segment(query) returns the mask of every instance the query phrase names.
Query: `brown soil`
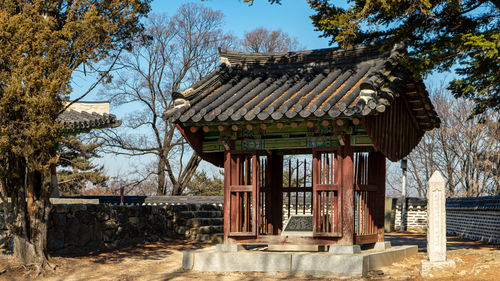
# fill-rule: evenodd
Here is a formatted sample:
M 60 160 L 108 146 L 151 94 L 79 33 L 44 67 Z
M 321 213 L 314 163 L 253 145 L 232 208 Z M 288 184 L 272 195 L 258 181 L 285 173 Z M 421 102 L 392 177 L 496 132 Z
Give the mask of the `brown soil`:
M 258 273 L 212 273 L 188 271 L 183 271 L 181 267 L 182 257 L 182 251 L 212 246 L 208 244 L 189 243 L 177 240 L 168 240 L 130 248 L 108 252 L 94 253 L 84 256 L 53 257 L 52 262 L 58 266 L 54 272 L 47 272 L 36 280 L 118 280 L 122 281 L 129 280 L 326 280 L 350 280 L 350 278 L 331 278 L 308 276 L 290 276 L 285 273 L 270 274 Z M 500 280 L 500 246 L 462 240 L 455 237 L 448 237 L 448 257 L 456 262 L 457 268 L 432 272 L 434 278 L 422 278 L 419 273 L 421 260 L 427 257 L 425 252 L 421 252 L 400 262 L 370 273 L 366 280 L 496 280 Z M 13 260 L 10 255 L 0 255 L 0 280 L 34 280 L 36 269 L 27 267 L 22 267 Z M 394 245 L 401 244 L 425 244 L 425 236 L 413 234 L 392 234 L 386 236 Z

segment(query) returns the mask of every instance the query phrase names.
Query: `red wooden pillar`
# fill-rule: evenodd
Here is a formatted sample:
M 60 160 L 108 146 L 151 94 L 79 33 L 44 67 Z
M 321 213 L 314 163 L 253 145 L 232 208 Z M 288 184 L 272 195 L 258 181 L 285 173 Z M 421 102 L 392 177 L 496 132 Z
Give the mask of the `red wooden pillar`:
M 282 230 L 282 215 L 283 197 L 282 193 L 283 181 L 283 155 L 278 155 L 276 151 L 271 151 L 268 157 L 267 172 L 268 173 L 266 177 L 268 181 L 268 192 L 266 195 L 266 212 L 268 224 L 269 234 L 276 235 L 280 235 Z M 269 195 L 269 201 L 267 199 Z
M 231 207 L 230 200 L 231 200 L 230 196 L 231 172 L 231 154 L 229 151 L 225 151 L 224 154 L 224 243 L 228 243 L 228 239 L 230 230 L 230 205 Z
M 386 163 L 385 156 L 380 152 L 373 152 L 369 154 L 371 159 L 373 156 L 373 161 L 369 161 L 372 166 L 373 167 L 369 167 L 369 171 L 373 170 L 374 174 L 373 177 L 374 183 L 377 187 L 375 202 L 375 225 L 377 229 L 377 241 L 384 241 L 384 234 L 385 200 L 385 189 L 386 167 Z
M 229 195 L 230 195 L 229 191 L 230 179 L 231 167 L 230 169 L 231 163 L 231 154 L 229 151 L 225 151 L 224 154 L 224 243 L 227 244 L 228 242 L 227 238 L 229 237 L 229 229 L 230 225 L 229 223 L 230 211 L 229 209 L 231 205 L 229 199 L 230 201 Z
M 342 156 L 341 167 L 342 171 L 341 175 L 342 197 L 342 238 L 339 242 L 340 245 L 354 245 L 354 183 L 353 179 L 354 167 L 354 156 L 353 149 L 350 142 L 350 136 L 345 134 L 344 139 L 345 145 L 341 147 L 340 152 Z
M 321 215 L 320 208 L 320 198 L 318 198 L 318 193 L 315 187 L 322 182 L 320 178 L 321 174 L 320 168 L 321 156 L 313 150 L 312 169 L 312 181 L 313 185 L 312 196 L 312 203 L 313 225 L 313 236 L 321 231 L 320 228 L 321 222 L 320 213 Z
M 260 163 L 258 153 L 255 151 L 251 157 L 251 162 L 253 162 L 252 167 L 252 186 L 253 184 L 252 191 L 252 205 L 251 209 L 248 205 L 247 209 L 250 209 L 252 216 L 251 229 L 253 230 L 255 238 L 258 235 L 261 216 L 259 212 L 260 200 L 260 183 L 259 185 L 260 179 Z

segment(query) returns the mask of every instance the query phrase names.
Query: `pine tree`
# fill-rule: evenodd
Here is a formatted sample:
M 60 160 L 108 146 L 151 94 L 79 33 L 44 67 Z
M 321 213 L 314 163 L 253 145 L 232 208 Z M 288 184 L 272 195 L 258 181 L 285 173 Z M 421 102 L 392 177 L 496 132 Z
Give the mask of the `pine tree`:
M 187 185 L 188 191 L 189 189 L 188 195 L 197 196 L 222 196 L 224 193 L 224 187 L 223 172 L 219 172 L 219 175 L 213 174 L 211 179 L 203 169 L 202 171 L 196 172 L 193 177 Z
M 81 189 L 83 189 L 90 184 L 104 186 L 109 178 L 103 174 L 104 167 L 101 165 L 93 164 L 91 161 L 92 158 L 100 158 L 96 150 L 102 145 L 102 143 L 91 141 L 84 143 L 79 137 L 70 135 L 63 138 L 60 146 L 58 158 L 58 184 L 59 192 L 70 195 L 71 194 L 79 194 Z
M 466 0 L 439 0 L 435 1 L 421 0 L 406 0 L 394 1 L 376 0 L 354 1 L 350 8 L 344 8 L 335 3 L 323 0 L 309 0 L 309 5 L 317 12 L 311 17 L 315 27 L 323 32 L 322 36 L 332 38 L 331 43 L 338 43 L 340 47 L 349 48 L 355 44 L 382 41 L 388 46 L 401 42 L 408 45 L 408 53 L 406 65 L 421 74 L 428 74 L 435 70 L 442 71 L 455 70 L 460 76 L 451 82 L 448 88 L 457 97 L 465 97 L 476 101 L 475 114 L 483 112 L 488 108 L 500 110 L 500 1 Z
M 41 269 L 48 267 L 47 238 L 48 219 L 51 208 L 49 199 L 54 187 L 50 181 L 50 170 L 56 162 L 55 148 L 61 139 L 61 128 L 57 121 L 71 90 L 70 84 L 72 73 L 86 65 L 88 69 L 95 69 L 102 60 L 111 56 L 117 56 L 120 51 L 129 47 L 131 39 L 141 31 L 140 19 L 149 11 L 149 0 L 50 0 L 0 0 L 0 177 L 2 193 L 10 197 L 15 220 L 7 225 L 14 239 L 14 257 L 24 264 L 36 265 Z

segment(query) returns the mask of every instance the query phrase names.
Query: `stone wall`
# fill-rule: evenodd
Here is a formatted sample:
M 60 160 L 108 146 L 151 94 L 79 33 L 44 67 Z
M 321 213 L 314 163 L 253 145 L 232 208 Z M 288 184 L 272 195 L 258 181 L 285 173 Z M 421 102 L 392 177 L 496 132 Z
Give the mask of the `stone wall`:
M 203 203 L 201 198 L 196 199 L 196 204 L 181 202 L 190 198 L 178 198 L 176 203 L 165 203 L 166 198 L 155 198 L 139 205 L 85 204 L 55 204 L 50 215 L 48 245 L 50 250 L 55 254 L 84 253 L 98 249 L 111 249 L 172 237 L 181 238 L 198 241 L 206 241 L 221 242 L 223 229 L 223 205 L 219 203 L 222 199 L 213 197 L 209 203 Z M 500 245 L 500 196 L 490 196 L 474 198 L 448 198 L 446 203 L 447 217 L 447 234 L 456 235 L 475 240 L 481 240 Z M 407 227 L 408 231 L 425 232 L 427 227 L 427 218 L 426 199 L 408 198 L 408 214 Z M 401 203 L 400 199 L 392 198 L 391 230 L 399 230 L 401 225 L 400 210 Z M 10 240 L 4 232 L 2 213 L 0 211 L 0 243 Z M 59 199 L 63 200 L 77 200 L 75 199 Z
M 479 240 L 494 244 L 500 244 L 500 196 L 485 196 L 487 197 L 467 198 L 451 198 L 447 199 L 447 209 L 446 207 L 447 216 L 446 220 L 447 224 L 447 234 L 460 236 L 472 240 Z
M 477 197 L 447 198 L 446 203 L 446 210 L 447 234 L 459 236 L 472 240 L 480 240 L 495 244 L 500 244 L 500 196 L 486 196 L 482 197 Z M 407 198 L 408 213 L 407 216 L 407 230 L 411 232 L 425 232 L 427 227 L 427 203 L 426 199 L 414 198 Z M 396 230 L 400 230 L 401 224 L 401 202 L 400 198 L 393 198 L 393 203 L 391 221 L 391 229 Z
M 427 200 L 419 198 L 407 198 L 407 231 L 414 232 L 422 233 L 426 231 L 427 227 Z M 392 212 L 391 216 L 392 220 L 391 229 L 397 231 L 401 230 L 401 205 L 402 201 L 401 198 L 393 198 L 392 207 Z
M 200 241 L 217 239 L 222 231 L 223 220 L 222 215 L 222 206 L 215 204 L 184 204 L 153 206 L 148 205 L 144 206 L 100 204 L 58 204 L 53 207 L 50 217 L 48 237 L 48 249 L 55 254 L 84 253 L 94 250 L 119 248 L 151 241 L 157 241 L 163 238 L 181 238 L 192 239 Z

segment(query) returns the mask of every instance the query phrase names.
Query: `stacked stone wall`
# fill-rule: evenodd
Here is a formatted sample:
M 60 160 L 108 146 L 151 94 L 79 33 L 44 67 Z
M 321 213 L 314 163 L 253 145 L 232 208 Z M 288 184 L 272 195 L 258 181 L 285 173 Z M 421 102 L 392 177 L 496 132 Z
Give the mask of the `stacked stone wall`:
M 198 198 L 195 204 L 187 203 L 161 203 L 165 198 L 155 198 L 137 205 L 90 204 L 54 204 L 49 223 L 48 247 L 55 254 L 84 253 L 99 249 L 113 249 L 165 238 L 180 238 L 198 241 L 207 241 L 221 242 L 223 229 L 223 205 L 219 203 L 201 203 L 202 199 Z M 473 240 L 480 240 L 500 245 L 500 196 L 490 196 L 474 198 L 448 198 L 446 203 L 447 223 L 447 234 L 460 236 Z M 425 199 L 413 198 L 408 198 L 407 204 L 408 208 L 407 225 L 408 231 L 417 232 L 425 232 L 427 228 L 427 203 Z M 391 215 L 391 230 L 400 230 L 401 224 L 401 199 L 393 199 Z M 0 244 L 8 245 L 9 238 L 3 223 L 2 213 L 0 215 Z M 222 198 L 213 198 L 213 202 L 220 202 Z
M 455 235 L 474 240 L 479 240 L 494 244 L 500 244 L 500 196 L 484 196 L 486 197 L 468 198 L 451 198 L 447 199 L 447 233 L 451 235 Z
M 223 229 L 223 204 L 217 203 L 198 203 L 202 200 L 198 198 L 195 203 L 171 203 L 151 202 L 138 205 L 90 204 L 73 203 L 84 199 L 60 199 L 54 204 L 49 218 L 48 241 L 48 249 L 54 254 L 83 254 L 96 250 L 120 248 L 167 238 L 179 238 L 188 240 L 221 242 Z M 0 213 L 0 248 L 12 248 L 12 240 L 3 222 L 3 209 Z M 69 204 L 60 204 L 65 201 Z
M 54 206 L 49 220 L 48 243 L 48 249 L 58 254 L 75 253 L 82 253 L 97 249 L 109 249 L 123 247 L 148 241 L 155 241 L 161 238 L 174 237 L 174 228 L 171 217 L 174 216 L 165 208 L 146 206 L 131 206 L 80 204 L 59 204 Z
M 448 235 L 454 235 L 466 238 L 472 240 L 479 240 L 494 244 L 500 244 L 500 196 L 486 196 L 480 197 L 447 198 L 446 202 L 446 217 L 447 227 L 446 231 Z M 414 198 L 407 198 L 408 213 L 407 214 L 407 230 L 411 232 L 425 232 L 427 228 L 427 203 L 426 199 Z M 391 229 L 396 230 L 401 230 L 401 200 L 398 198 L 393 198 L 391 222 Z
M 49 250 L 56 254 L 83 253 L 99 249 L 113 249 L 143 243 L 147 241 L 157 241 L 164 238 L 181 238 L 197 240 L 209 240 L 213 238 L 209 235 L 218 233 L 223 222 L 222 215 L 222 206 L 216 204 L 137 205 L 85 204 L 58 204 L 53 207 L 49 220 L 48 245 Z

